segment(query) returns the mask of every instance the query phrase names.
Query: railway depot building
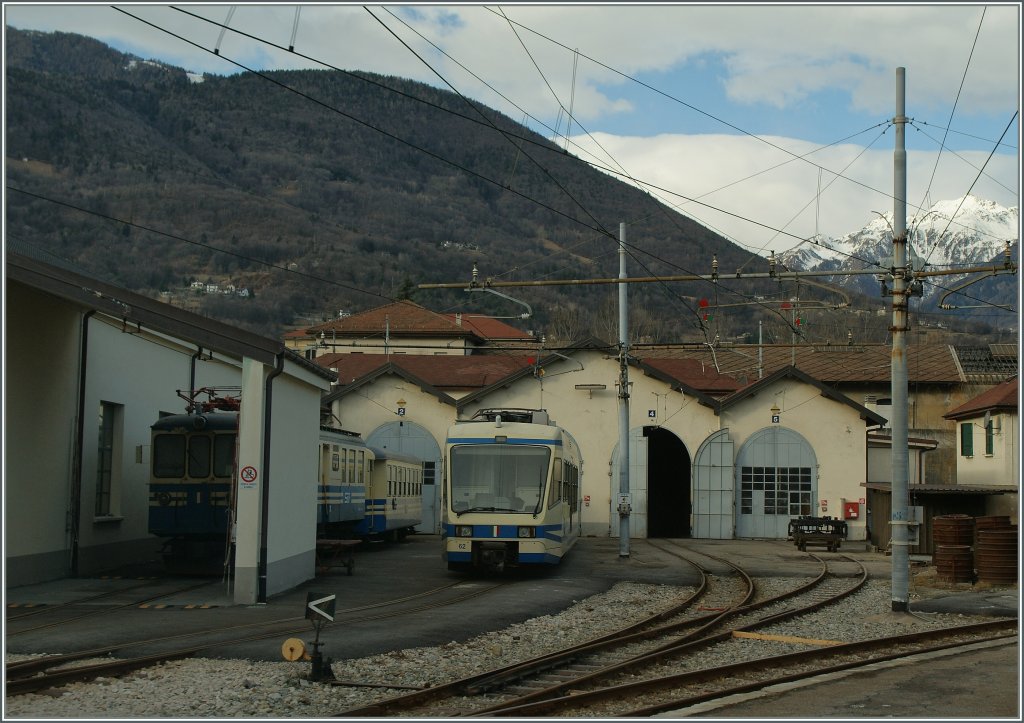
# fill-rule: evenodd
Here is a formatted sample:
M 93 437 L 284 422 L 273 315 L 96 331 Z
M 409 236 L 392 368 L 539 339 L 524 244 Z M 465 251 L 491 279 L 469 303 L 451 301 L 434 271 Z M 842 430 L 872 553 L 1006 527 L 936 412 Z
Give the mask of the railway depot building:
M 241 400 L 238 435 L 238 470 L 250 467 L 253 473 L 237 481 L 236 552 L 229 573 L 237 604 L 253 604 L 315 576 L 316 488 L 320 401 L 335 375 L 287 350 L 282 343 L 202 317 L 12 250 L 6 253 L 5 440 L 4 478 L 5 580 L 8 587 L 96 573 L 126 564 L 159 560 L 162 541 L 148 533 L 150 428 L 160 416 L 184 413 L 186 402 L 177 392 L 207 387 L 234 390 Z M 40 340 L 45 340 L 46 356 L 40 356 Z
M 865 539 L 863 497 L 867 458 L 867 430 L 885 423 L 883 417 L 837 393 L 795 368 L 785 368 L 743 388 L 697 361 L 632 363 L 630 374 L 629 488 L 631 537 L 786 538 L 790 518 L 803 515 L 847 517 L 853 539 Z M 542 408 L 578 442 L 582 455 L 583 535 L 618 536 L 618 361 L 600 341 L 592 340 L 589 347 L 569 355 L 555 354 L 520 357 L 493 355 L 461 358 L 461 381 L 449 357 L 330 354 L 318 360 L 338 370 L 339 386 L 326 398 L 341 426 L 361 432 L 371 444 L 418 455 L 439 471 L 446 428 L 457 419 L 469 419 L 482 408 Z M 473 368 L 495 374 L 500 366 L 513 369 L 485 384 L 486 373 L 469 374 Z M 435 532 L 439 513 L 439 487 L 435 485 L 432 522 Z
M 666 348 L 634 351 L 630 369 L 630 535 L 639 537 L 786 538 L 789 519 L 806 514 L 846 519 L 852 540 L 869 540 L 883 547 L 888 540 L 885 520 L 877 515 L 872 538 L 867 524 L 873 487 L 887 483 L 891 467 L 888 445 L 889 348 L 884 344 L 782 348 L 724 345 L 716 349 Z M 391 304 L 344 320 L 302 330 L 295 336 L 320 347 L 309 355 L 338 373 L 337 386 L 324 400 L 344 427 L 361 432 L 373 446 L 393 446 L 424 459 L 438 482 L 445 434 L 449 424 L 487 408 L 543 408 L 579 442 L 583 459 L 583 523 L 585 535 L 618 535 L 618 364 L 615 347 L 596 340 L 574 344 L 572 353 L 545 352 L 539 340 L 506 348 L 465 346 L 453 357 L 442 329 L 451 319 L 406 302 L 398 312 Z M 952 426 L 942 415 L 968 399 L 1005 365 L 1016 366 L 1004 350 L 939 348 L 926 355 L 912 353 L 910 376 L 912 487 L 944 486 L 972 495 L 972 490 L 957 486 Z M 439 532 L 440 486 L 425 495 L 423 532 Z M 436 337 L 404 346 L 399 318 L 416 328 L 435 324 Z M 1016 499 L 1016 474 L 1000 489 Z M 391 349 L 366 347 L 388 336 Z M 316 342 L 325 329 L 329 344 Z

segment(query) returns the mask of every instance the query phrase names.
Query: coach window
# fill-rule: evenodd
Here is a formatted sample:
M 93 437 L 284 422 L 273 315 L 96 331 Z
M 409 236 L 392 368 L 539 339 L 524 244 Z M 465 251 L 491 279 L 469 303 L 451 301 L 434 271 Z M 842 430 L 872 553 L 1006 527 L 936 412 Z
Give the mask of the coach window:
M 188 445 L 188 477 L 195 479 L 204 479 L 210 477 L 210 467 L 211 439 L 209 435 L 193 435 L 189 438 Z
M 97 467 L 95 510 L 96 517 L 109 518 L 117 515 L 119 503 L 119 482 L 121 474 L 120 446 L 123 429 L 123 405 L 100 401 L 98 427 Z
M 214 466 L 213 473 L 215 477 L 227 478 L 231 478 L 234 467 L 236 434 L 219 434 L 214 439 L 213 462 Z
M 556 457 L 552 467 L 552 479 L 549 494 L 548 507 L 554 506 L 562 497 L 563 469 L 563 463 L 562 459 Z

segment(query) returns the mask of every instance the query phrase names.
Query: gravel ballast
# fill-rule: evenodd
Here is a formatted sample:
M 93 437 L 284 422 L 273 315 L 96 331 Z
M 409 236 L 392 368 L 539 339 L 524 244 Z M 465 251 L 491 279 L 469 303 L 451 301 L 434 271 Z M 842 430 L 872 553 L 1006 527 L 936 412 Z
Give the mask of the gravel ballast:
M 557 615 L 542 616 L 461 642 L 451 642 L 437 647 L 405 649 L 359 659 L 335 661 L 332 670 L 339 681 L 363 684 L 359 688 L 309 682 L 310 662 L 258 662 L 234 659 L 196 658 L 170 662 L 115 679 L 103 679 L 5 699 L 5 718 L 159 718 L 210 717 L 323 718 L 403 692 L 378 685 L 425 687 L 454 680 L 602 635 L 669 607 L 693 591 L 687 588 L 622 582 L 603 593 L 582 600 Z M 971 618 L 959 614 L 891 614 L 890 584 L 871 580 L 864 588 L 828 610 L 786 622 L 787 634 L 850 641 L 965 623 Z M 781 578 L 757 580 L 767 596 L 796 586 L 800 581 Z M 704 660 L 702 666 L 722 665 L 736 660 Z M 758 646 L 751 645 L 747 655 L 761 657 Z M 7 655 L 7 663 L 33 657 Z

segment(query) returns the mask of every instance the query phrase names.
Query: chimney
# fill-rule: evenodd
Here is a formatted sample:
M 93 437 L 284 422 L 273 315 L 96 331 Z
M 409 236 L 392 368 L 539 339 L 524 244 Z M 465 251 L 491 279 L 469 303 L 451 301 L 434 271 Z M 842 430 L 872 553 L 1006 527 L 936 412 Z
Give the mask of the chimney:
M 462 325 L 462 314 L 460 313 L 456 313 L 455 317 L 455 321 L 456 325 L 461 327 Z

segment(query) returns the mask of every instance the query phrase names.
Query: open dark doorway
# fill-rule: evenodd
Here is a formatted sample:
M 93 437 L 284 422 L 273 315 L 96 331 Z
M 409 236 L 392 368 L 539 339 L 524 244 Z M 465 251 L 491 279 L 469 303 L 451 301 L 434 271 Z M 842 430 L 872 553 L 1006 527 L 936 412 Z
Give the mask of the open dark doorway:
M 644 435 L 648 440 L 648 468 L 647 473 L 648 495 L 648 538 L 687 538 L 691 536 L 690 522 L 691 500 L 691 459 L 686 447 L 676 435 L 660 427 L 644 427 Z

